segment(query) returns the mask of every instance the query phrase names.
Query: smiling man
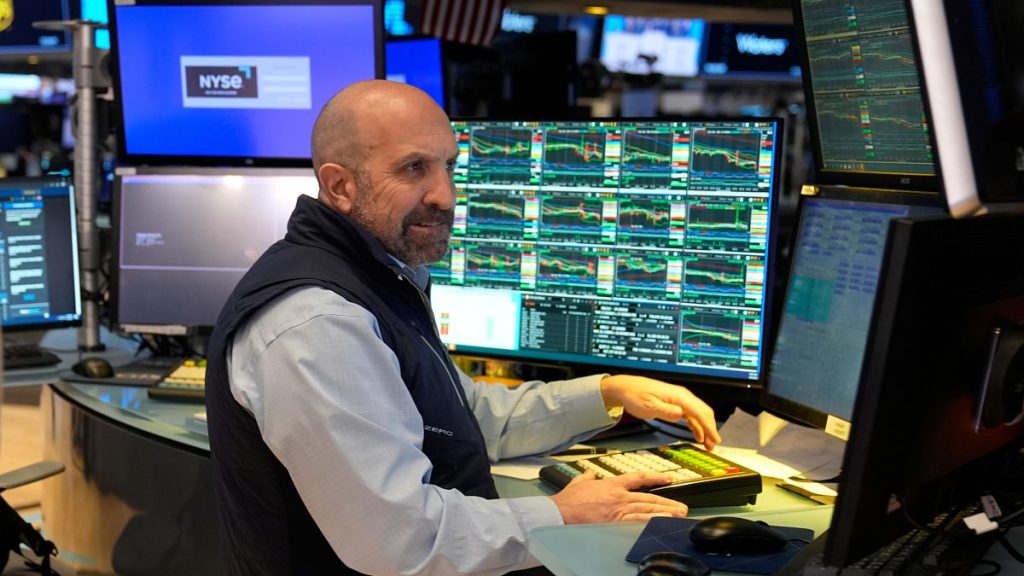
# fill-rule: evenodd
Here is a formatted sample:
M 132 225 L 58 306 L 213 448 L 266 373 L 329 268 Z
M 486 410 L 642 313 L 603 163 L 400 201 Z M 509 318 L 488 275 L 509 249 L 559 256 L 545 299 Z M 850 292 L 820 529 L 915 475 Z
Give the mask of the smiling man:
M 685 419 L 708 448 L 719 441 L 712 409 L 684 388 L 638 377 L 600 375 L 558 382 L 528 382 L 514 389 L 475 383 L 454 366 L 434 327 L 426 265 L 445 256 L 452 228 L 455 190 L 451 175 L 458 151 L 448 118 L 427 94 L 403 84 L 372 80 L 350 86 L 328 101 L 314 127 L 311 152 L 320 187 L 318 200 L 301 196 L 289 222 L 287 236 L 269 249 L 241 281 L 222 312 L 208 350 L 207 405 L 211 445 L 226 536 L 226 557 L 230 574 L 503 574 L 538 566 L 527 552 L 527 533 L 533 528 L 567 523 L 641 521 L 654 516 L 684 516 L 686 505 L 632 489 L 669 482 L 663 474 L 629 474 L 603 480 L 582 475 L 554 496 L 500 499 L 489 472 L 489 461 L 559 449 L 612 425 L 623 409 L 642 418 Z

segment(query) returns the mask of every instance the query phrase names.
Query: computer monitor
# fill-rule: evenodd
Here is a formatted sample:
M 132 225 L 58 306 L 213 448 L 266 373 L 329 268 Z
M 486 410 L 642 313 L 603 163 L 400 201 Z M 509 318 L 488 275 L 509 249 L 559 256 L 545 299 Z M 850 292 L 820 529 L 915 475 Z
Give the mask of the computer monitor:
M 799 82 L 801 75 L 799 49 L 794 26 L 785 25 L 715 23 L 710 23 L 707 28 L 700 74 L 707 78 L 722 78 L 732 80 L 752 80 L 782 82 Z
M 933 120 L 942 184 L 953 216 L 966 216 L 1006 203 L 1024 205 L 1024 49 L 1019 38 L 1024 26 L 1024 4 L 1010 0 L 927 0 L 912 2 L 911 23 L 921 56 L 929 113 Z
M 968 470 L 984 457 L 1022 438 L 1024 427 L 1018 415 L 1024 410 L 1020 381 L 1024 350 L 1019 336 L 1024 320 L 1024 214 L 954 220 L 947 216 L 898 219 L 891 224 L 877 302 L 869 331 L 869 341 L 836 503 L 826 542 L 824 559 L 826 566 L 846 566 L 912 528 L 910 518 L 923 525 L 961 498 L 977 498 L 979 485 L 996 480 L 996 476 Z M 981 398 L 996 399 L 1003 415 L 995 419 L 979 418 L 987 410 L 979 405 Z M 1018 340 L 997 338 L 996 329 L 1004 335 L 1017 331 Z
M 4 331 L 42 330 L 80 324 L 82 310 L 79 277 L 78 246 L 74 192 L 71 177 L 0 178 L 0 209 L 4 215 L 0 226 L 0 316 Z
M 679 77 L 696 77 L 699 71 L 701 48 L 704 37 L 705 21 L 698 19 L 670 19 L 609 15 L 604 17 L 604 24 L 600 55 L 601 62 L 609 71 L 636 74 L 658 73 L 666 76 Z
M 284 237 L 287 221 L 300 194 L 316 196 L 319 187 L 310 169 L 193 170 L 168 170 L 145 173 L 116 173 L 114 189 L 115 258 L 114 323 L 126 332 L 184 334 L 189 329 L 203 329 L 214 325 L 224 303 L 237 283 L 252 264 L 273 242 Z
M 125 164 L 308 165 L 310 154 L 309 135 L 319 110 L 334 93 L 355 81 L 384 77 L 384 51 L 381 0 L 340 0 L 297 3 L 263 0 L 195 2 L 184 0 L 139 0 L 114 4 L 110 15 L 114 58 L 113 75 L 118 104 L 119 157 Z
M 0 18 L 0 58 L 4 55 L 25 55 L 70 52 L 71 46 L 70 32 L 42 30 L 33 27 L 33 23 L 39 21 L 56 21 L 67 20 L 69 16 L 67 0 L 12 0 L 13 19 L 7 23 L 7 18 Z
M 430 95 L 443 109 L 445 106 L 445 79 L 442 40 L 430 37 L 408 37 L 404 38 L 389 39 L 386 44 L 386 79 L 406 83 L 417 87 Z
M 923 101 L 918 67 L 904 0 L 800 0 L 794 3 L 795 17 L 804 47 L 804 85 L 807 96 L 808 116 L 815 162 L 815 179 L 819 183 L 899 190 L 937 190 L 938 186 L 928 121 Z
M 913 215 L 942 213 L 940 202 L 934 196 L 858 190 L 825 187 L 820 196 L 803 197 L 787 288 L 764 393 L 760 401 L 764 408 L 785 418 L 820 428 L 842 439 L 847 437 L 861 375 L 861 367 L 868 342 L 868 332 L 891 219 Z
M 576 121 L 570 122 L 454 121 L 459 151 L 455 174 L 457 193 L 452 248 L 444 260 L 432 267 L 432 304 L 441 336 L 452 351 L 536 362 L 557 363 L 652 374 L 672 381 L 705 381 L 752 387 L 760 385 L 769 328 L 781 127 L 777 119 L 693 120 L 669 121 Z

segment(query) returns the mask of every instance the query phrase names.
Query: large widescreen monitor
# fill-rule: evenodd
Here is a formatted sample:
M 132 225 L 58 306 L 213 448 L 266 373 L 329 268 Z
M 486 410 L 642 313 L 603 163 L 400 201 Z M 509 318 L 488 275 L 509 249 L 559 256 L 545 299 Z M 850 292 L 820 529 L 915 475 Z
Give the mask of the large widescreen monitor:
M 284 237 L 287 221 L 300 194 L 316 196 L 319 187 L 310 169 L 193 170 L 116 174 L 114 190 L 115 258 L 114 323 L 127 332 L 181 334 L 192 328 L 208 328 L 214 325 L 224 303 L 237 283 L 252 264 L 273 242 Z
M 262 0 L 195 2 L 183 0 L 139 0 L 114 4 L 111 20 L 115 86 L 118 101 L 120 161 L 127 164 L 308 165 L 310 154 L 309 136 L 318 111 L 335 92 L 356 81 L 384 77 L 381 0 L 341 0 L 298 3 Z
M 951 213 L 955 216 L 967 216 L 1001 204 L 1024 205 L 1024 47 L 1019 36 L 1024 28 L 1024 3 L 1007 0 L 913 0 L 911 23 L 921 56 L 928 108 L 933 119 L 942 184 Z
M 816 171 L 815 177 L 818 183 L 902 190 L 937 190 L 936 172 L 928 120 L 922 96 L 920 73 L 910 32 L 904 0 L 800 0 L 794 3 L 805 60 L 803 69 Z
M 610 15 L 605 17 L 600 54 L 600 61 L 609 71 L 636 74 L 656 73 L 674 77 L 695 77 L 699 71 L 702 43 L 704 39 L 705 21 L 698 19 L 668 19 Z
M 795 27 L 787 25 L 710 23 L 707 30 L 700 72 L 703 77 L 736 80 L 785 81 L 799 82 L 801 75 L 799 52 L 800 48 L 795 36 Z
M 929 196 L 873 192 L 826 188 L 820 196 L 803 198 L 787 289 L 762 401 L 764 407 L 787 418 L 818 427 L 842 439 L 847 437 L 861 375 L 861 367 L 868 342 L 868 332 L 891 219 L 912 215 L 937 214 L 943 210 L 937 198 Z
M 888 544 L 915 526 L 927 526 L 935 516 L 975 501 L 983 493 L 996 494 L 999 480 L 1016 495 L 1021 483 L 1006 474 L 1013 469 L 1005 459 L 986 469 L 977 467 L 984 458 L 1015 442 L 1018 453 L 1023 432 L 1024 399 L 1020 384 L 1024 328 L 1024 215 L 953 220 L 947 216 L 897 219 L 890 228 L 877 303 L 871 318 L 868 345 L 841 480 L 822 563 L 839 569 Z M 938 565 L 922 571 L 937 574 L 965 573 L 964 568 Z M 978 538 L 961 523 L 947 535 Z
M 4 331 L 21 330 L 39 330 L 80 324 L 82 314 L 74 190 L 70 177 L 1 178 L 0 180 L 0 289 L 0 317 Z
M 445 260 L 433 266 L 432 304 L 442 338 L 454 352 L 652 373 L 672 381 L 700 380 L 752 387 L 761 382 L 769 333 L 775 213 L 781 138 L 778 119 L 692 120 L 668 121 L 454 121 L 459 153 L 455 173 L 457 196 L 452 247 Z

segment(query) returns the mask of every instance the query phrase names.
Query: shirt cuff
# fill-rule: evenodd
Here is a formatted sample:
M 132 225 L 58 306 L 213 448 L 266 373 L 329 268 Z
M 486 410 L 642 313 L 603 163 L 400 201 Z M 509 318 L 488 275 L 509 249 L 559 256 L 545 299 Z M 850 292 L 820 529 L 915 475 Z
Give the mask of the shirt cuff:
M 528 535 L 531 530 L 543 527 L 564 525 L 564 521 L 557 507 L 552 499 L 546 496 L 536 496 L 532 497 L 522 497 L 508 499 L 509 506 L 517 518 L 523 533 Z
M 558 386 L 562 414 L 573 415 L 577 429 L 592 430 L 609 427 L 617 423 L 623 412 L 621 406 L 610 410 L 606 408 L 600 389 L 600 383 L 607 374 L 596 374 L 588 376 L 569 380 L 548 383 Z

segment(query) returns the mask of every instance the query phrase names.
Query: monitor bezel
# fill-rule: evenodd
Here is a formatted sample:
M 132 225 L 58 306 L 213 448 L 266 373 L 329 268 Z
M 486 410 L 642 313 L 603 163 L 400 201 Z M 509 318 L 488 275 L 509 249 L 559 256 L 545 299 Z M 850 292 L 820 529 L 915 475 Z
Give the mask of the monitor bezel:
M 508 118 L 499 116 L 485 119 L 477 117 L 451 117 L 450 122 L 482 122 L 567 123 L 621 123 L 626 124 L 650 122 L 669 123 L 747 122 L 758 123 L 773 122 L 775 126 L 776 143 L 772 175 L 772 189 L 769 195 L 769 235 L 765 251 L 765 292 L 763 300 L 762 327 L 762 342 L 758 378 L 744 379 L 666 370 L 616 366 L 613 362 L 597 362 L 527 357 L 515 351 L 493 349 L 448 347 L 449 353 L 491 357 L 502 360 L 536 364 L 545 364 L 568 368 L 570 374 L 587 374 L 609 369 L 658 379 L 674 384 L 722 387 L 759 390 L 763 387 L 774 343 L 775 324 L 773 290 L 779 258 L 778 243 L 780 220 L 779 214 L 782 191 L 781 173 L 784 154 L 785 121 L 782 117 L 721 116 L 637 117 L 581 118 L 550 118 L 526 117 Z
M 806 32 L 804 25 L 802 0 L 793 0 L 793 14 L 797 40 L 800 44 L 800 61 L 807 121 L 814 161 L 814 176 L 816 183 L 824 185 L 842 185 L 870 189 L 910 191 L 940 193 L 940 171 L 936 149 L 934 129 L 929 129 L 928 133 L 930 145 L 933 151 L 934 173 L 930 175 L 877 172 L 865 172 L 843 171 L 825 168 L 821 151 L 820 129 L 817 120 L 817 108 L 815 102 Z M 928 115 L 927 99 L 917 43 L 912 40 L 920 81 L 921 98 Z M 910 15 L 908 10 L 907 18 L 909 22 Z
M 3 179 L 4 186 L 11 183 L 26 182 L 41 183 L 49 181 L 61 186 L 66 185 L 69 191 L 70 241 L 71 239 L 70 254 L 72 262 L 72 279 L 74 286 L 73 292 L 77 314 L 77 318 L 67 320 L 47 321 L 36 321 L 11 324 L 3 323 L 2 328 L 3 332 L 24 332 L 81 326 L 83 322 L 84 310 L 81 281 L 81 264 L 79 258 L 79 248 L 77 212 L 77 197 L 72 177 L 60 175 L 48 175 L 36 177 L 12 177 L 8 179 Z
M 208 167 L 222 166 L 229 167 L 310 167 L 311 156 L 289 158 L 273 157 L 225 156 L 200 156 L 192 155 L 135 153 L 129 152 L 125 131 L 124 102 L 120 96 L 122 83 L 117 15 L 118 9 L 124 7 L 130 8 L 154 6 L 293 6 L 297 5 L 312 6 L 342 6 L 346 5 L 369 6 L 373 8 L 375 55 L 375 78 L 383 79 L 385 71 L 385 34 L 383 26 L 383 10 L 384 0 L 301 0 L 294 2 L 279 0 L 133 0 L 129 3 L 114 2 L 108 13 L 111 49 L 110 62 L 110 73 L 118 103 L 113 108 L 117 130 L 117 151 L 119 160 L 126 165 L 162 166 L 189 165 Z
M 942 199 L 931 193 L 923 192 L 865 189 L 823 186 L 816 189 L 817 194 L 800 196 L 797 211 L 798 217 L 794 231 L 790 262 L 786 283 L 781 295 L 781 309 L 776 320 L 772 339 L 773 347 L 781 329 L 783 313 L 793 278 L 797 244 L 803 220 L 804 203 L 815 199 L 864 202 L 944 209 Z M 759 401 L 761 408 L 781 418 L 828 431 L 833 417 L 845 423 L 845 419 L 808 405 L 772 393 L 770 377 L 771 365 L 770 360 L 765 372 L 764 385 Z M 878 291 L 874 305 L 878 306 Z

